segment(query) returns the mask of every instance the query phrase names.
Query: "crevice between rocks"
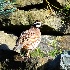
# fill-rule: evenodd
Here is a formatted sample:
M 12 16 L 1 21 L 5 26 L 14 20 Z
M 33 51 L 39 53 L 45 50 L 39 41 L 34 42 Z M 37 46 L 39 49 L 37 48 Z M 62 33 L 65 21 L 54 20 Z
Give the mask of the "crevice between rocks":
M 30 5 L 29 5 L 22 7 L 17 7 L 17 9 L 22 10 L 29 11 L 27 10 L 34 9 L 35 8 L 39 10 L 40 9 L 46 8 L 44 7 L 46 6 L 42 3 L 38 4 L 32 5 L 34 4 Z
M 36 9 L 35 8 L 39 10 L 40 9 L 48 8 L 47 7 L 49 4 L 51 8 L 52 7 L 55 11 L 56 10 L 64 8 L 59 4 L 61 3 L 59 3 L 55 0 L 53 1 L 49 0 L 45 1 L 47 0 L 43 0 L 43 3 L 33 5 L 33 4 L 22 7 L 17 7 L 17 9 L 27 11 L 32 9 Z M 15 4 L 15 6 L 16 6 L 16 5 Z
M 0 31 L 4 31 L 4 32 L 13 34 L 17 36 L 20 36 L 21 32 L 26 30 L 30 28 L 30 25 L 13 25 L 9 26 L 0 26 Z M 53 28 L 50 27 L 46 25 L 44 25 L 40 28 L 42 35 L 48 35 L 59 36 L 68 35 L 70 34 L 65 34 L 57 31 Z

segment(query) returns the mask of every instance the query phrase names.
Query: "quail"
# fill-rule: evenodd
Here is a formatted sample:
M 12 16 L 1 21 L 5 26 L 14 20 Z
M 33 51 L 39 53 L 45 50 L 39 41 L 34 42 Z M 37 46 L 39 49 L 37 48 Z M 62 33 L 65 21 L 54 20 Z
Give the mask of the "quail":
M 40 33 L 41 22 L 37 20 L 32 24 L 32 25 L 29 30 L 23 31 L 20 36 L 16 42 L 16 48 L 15 46 L 14 51 L 19 50 L 17 49 L 24 51 L 26 51 L 26 56 L 29 57 L 30 55 L 30 53 L 29 55 L 30 51 L 36 49 L 36 48 L 39 44 L 41 40 L 41 31 Z

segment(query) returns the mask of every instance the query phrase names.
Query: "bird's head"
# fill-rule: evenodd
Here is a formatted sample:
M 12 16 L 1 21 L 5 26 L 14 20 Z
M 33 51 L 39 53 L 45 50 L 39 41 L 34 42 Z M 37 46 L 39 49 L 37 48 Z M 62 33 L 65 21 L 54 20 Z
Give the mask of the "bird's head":
M 37 20 L 36 20 L 33 25 L 34 27 L 39 28 L 41 27 L 41 22 Z

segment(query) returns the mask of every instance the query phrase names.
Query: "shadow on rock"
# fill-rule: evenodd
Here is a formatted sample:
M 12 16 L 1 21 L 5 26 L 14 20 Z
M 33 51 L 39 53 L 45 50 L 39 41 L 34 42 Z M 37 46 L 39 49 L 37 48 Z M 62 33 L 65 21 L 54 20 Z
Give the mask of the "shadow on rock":
M 17 70 L 36 70 L 37 61 L 36 60 L 38 59 L 33 59 L 31 58 L 25 61 L 24 59 L 23 61 L 20 59 L 19 58 L 17 62 L 15 59 L 16 54 L 18 57 L 19 55 L 20 54 L 12 50 L 10 50 L 6 44 L 2 44 L 1 46 L 0 44 L 0 69 L 3 70 L 12 70 L 10 69 L 14 70 L 12 69 Z
M 13 60 L 13 56 L 17 54 L 18 54 L 18 53 L 12 50 L 10 50 L 6 44 L 2 44 L 1 46 L 0 44 L 0 61 L 6 61 L 4 60 L 9 59 Z
M 40 70 L 60 70 L 60 61 L 61 55 L 59 55 L 53 60 L 48 60 L 48 62 L 43 65 L 37 69 Z
M 22 65 L 20 61 L 16 62 L 15 60 L 14 62 L 14 55 L 18 55 L 18 53 L 12 50 L 10 50 L 6 44 L 2 44 L 1 46 L 0 44 L 0 61 L 1 67 L 0 68 L 2 69 L 6 69 L 10 70 L 13 69 L 17 69 L 21 67 L 21 68 L 24 67 L 25 66 L 24 62 L 22 67 Z
M 0 30 L 1 30 L 7 33 L 13 34 L 17 36 L 20 36 L 21 32 L 29 29 L 30 27 L 30 25 L 19 25 L 21 26 L 16 25 L 13 25 L 9 26 L 4 26 L 6 27 L 0 26 Z M 48 26 L 48 25 L 44 25 L 40 28 L 42 35 L 48 35 L 61 36 L 65 35 L 65 34 L 55 30 L 55 29 Z
M 0 44 L 0 50 L 9 50 L 8 46 L 6 44 L 2 44 L 1 46 Z

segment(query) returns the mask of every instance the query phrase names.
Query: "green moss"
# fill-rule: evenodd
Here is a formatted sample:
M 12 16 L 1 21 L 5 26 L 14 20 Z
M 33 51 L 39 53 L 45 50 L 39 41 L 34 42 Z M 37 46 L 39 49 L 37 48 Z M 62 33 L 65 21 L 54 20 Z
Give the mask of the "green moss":
M 14 7 L 11 6 L 13 5 L 14 4 L 9 1 L 5 2 L 0 2 L 0 15 L 4 15 L 5 16 L 10 15 L 8 14 L 13 12 L 18 8 Z M 13 8 L 9 8 L 7 6 L 10 6 Z M 6 9 L 5 10 L 6 7 L 8 8 Z

